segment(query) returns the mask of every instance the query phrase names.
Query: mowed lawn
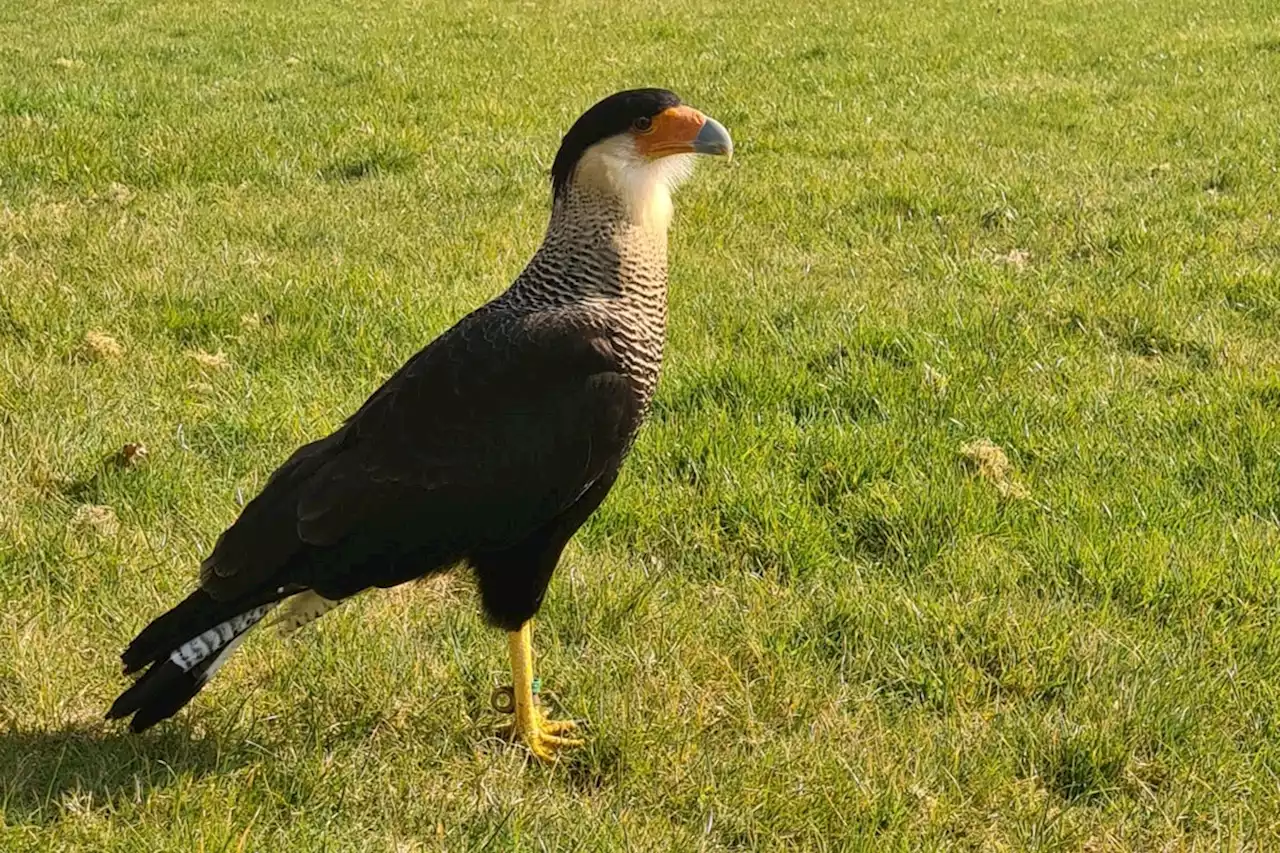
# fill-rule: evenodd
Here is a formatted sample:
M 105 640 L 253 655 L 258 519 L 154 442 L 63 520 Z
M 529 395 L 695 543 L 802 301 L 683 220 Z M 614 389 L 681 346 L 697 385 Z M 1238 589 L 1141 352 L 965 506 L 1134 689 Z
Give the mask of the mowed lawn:
M 0 849 L 125 851 L 748 850 L 1266 850 L 1280 839 L 1280 12 L 1272 0 L 801 2 L 510 3 L 506 2 L 6 2 L 0 15 Z M 618 489 L 568 550 L 535 629 L 540 674 L 562 713 L 587 721 L 591 745 L 548 770 L 501 740 L 489 691 L 509 681 L 503 636 L 485 626 L 464 579 L 365 595 L 287 642 L 260 630 L 187 711 L 140 738 L 100 719 L 124 681 L 116 656 L 141 626 L 186 593 L 216 536 L 295 445 L 328 432 L 413 352 L 512 279 L 541 238 L 549 206 L 547 173 L 561 133 L 597 97 L 634 85 L 666 85 L 729 127 L 738 147 L 733 163 L 707 162 L 679 197 L 671 250 L 671 326 L 664 385 Z M 121 446 L 140 441 L 149 453 L 122 465 Z

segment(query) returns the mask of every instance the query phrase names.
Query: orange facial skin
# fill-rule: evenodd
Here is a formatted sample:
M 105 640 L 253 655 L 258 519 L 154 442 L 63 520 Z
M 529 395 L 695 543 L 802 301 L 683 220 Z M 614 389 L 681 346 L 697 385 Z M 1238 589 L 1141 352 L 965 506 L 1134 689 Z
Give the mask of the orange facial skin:
M 646 131 L 633 131 L 636 135 L 637 149 L 642 155 L 652 158 L 656 158 L 673 154 L 695 152 L 695 141 L 703 127 L 707 122 L 707 117 L 692 107 L 682 105 L 669 108 L 653 117 L 651 127 Z

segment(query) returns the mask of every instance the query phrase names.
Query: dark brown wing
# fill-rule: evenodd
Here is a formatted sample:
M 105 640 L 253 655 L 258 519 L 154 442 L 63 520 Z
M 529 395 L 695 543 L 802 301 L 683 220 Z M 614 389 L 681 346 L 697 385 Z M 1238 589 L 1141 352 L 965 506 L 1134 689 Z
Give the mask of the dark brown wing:
M 603 328 L 578 313 L 566 311 L 512 317 L 481 309 L 435 341 L 402 368 L 337 432 L 294 453 L 224 534 L 202 567 L 202 585 L 217 598 L 237 597 L 266 586 L 309 587 L 338 594 L 401 582 L 479 551 L 514 544 L 564 511 L 623 454 L 640 416 L 637 400 Z

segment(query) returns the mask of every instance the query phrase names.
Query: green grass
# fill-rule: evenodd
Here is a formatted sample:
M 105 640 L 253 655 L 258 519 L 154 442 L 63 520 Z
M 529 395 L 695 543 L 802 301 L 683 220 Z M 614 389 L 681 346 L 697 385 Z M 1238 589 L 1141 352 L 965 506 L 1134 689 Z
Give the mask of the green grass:
M 774 2 L 522 3 L 329 2 L 65 3 L 18 0 L 0 8 L 0 849 L 9 850 L 998 850 L 1267 850 L 1280 836 L 1280 118 L 1280 14 L 1271 0 Z M 591 746 L 551 770 L 498 741 L 487 694 L 507 679 L 504 642 L 482 623 L 467 585 L 428 583 L 360 599 L 288 643 L 257 636 L 183 715 L 141 738 L 99 720 L 120 687 L 116 654 L 145 621 L 183 595 L 216 535 L 293 447 L 332 428 L 413 351 L 512 278 L 540 239 L 548 207 L 546 173 L 560 135 L 582 108 L 617 87 L 667 85 L 730 127 L 740 152 L 732 164 L 707 163 L 681 194 L 672 244 L 672 329 L 660 398 L 617 490 L 568 551 L 535 632 L 542 676 L 569 714 L 589 721 Z M 985 438 L 1008 453 L 1011 482 L 983 479 L 960 449 Z M 130 440 L 150 448 L 144 465 L 122 470 L 102 460 Z M 125 350 L 114 360 L 85 353 L 86 332 L 110 334 Z M 111 506 L 116 526 L 84 524 L 84 505 Z M 198 363 L 197 352 L 225 355 L 225 369 Z

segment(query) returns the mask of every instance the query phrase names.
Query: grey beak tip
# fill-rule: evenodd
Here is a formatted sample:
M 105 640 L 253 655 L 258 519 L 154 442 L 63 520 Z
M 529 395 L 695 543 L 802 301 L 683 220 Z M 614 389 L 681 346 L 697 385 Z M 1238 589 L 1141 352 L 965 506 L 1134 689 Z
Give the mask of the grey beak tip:
M 704 154 L 731 157 L 733 152 L 733 142 L 726 128 L 714 119 L 708 117 L 694 140 L 694 149 L 697 153 Z

